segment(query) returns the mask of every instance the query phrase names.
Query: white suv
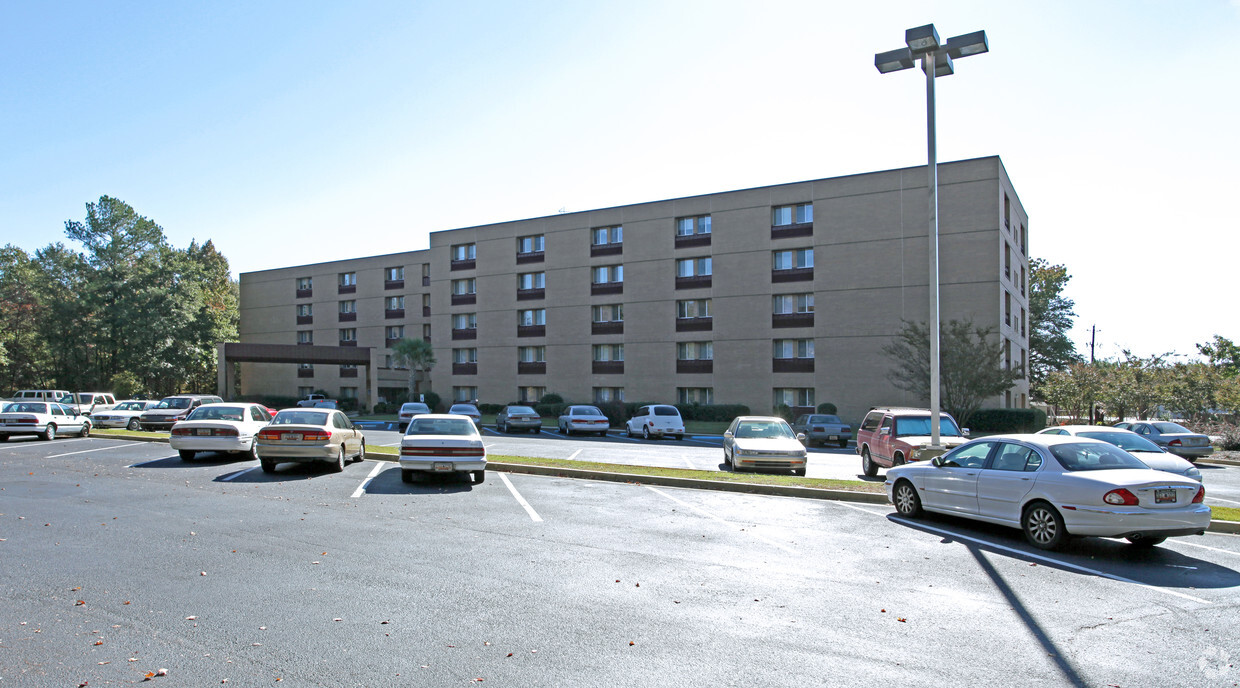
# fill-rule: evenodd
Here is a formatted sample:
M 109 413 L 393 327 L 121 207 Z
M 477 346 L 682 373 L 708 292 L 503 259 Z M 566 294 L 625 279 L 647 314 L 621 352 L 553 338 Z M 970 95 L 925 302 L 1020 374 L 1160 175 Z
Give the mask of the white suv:
M 630 438 L 638 434 L 647 439 L 661 437 L 667 435 L 673 436 L 678 440 L 683 440 L 685 433 L 684 423 L 678 409 L 670 405 L 649 405 L 640 407 L 626 423 L 626 433 Z

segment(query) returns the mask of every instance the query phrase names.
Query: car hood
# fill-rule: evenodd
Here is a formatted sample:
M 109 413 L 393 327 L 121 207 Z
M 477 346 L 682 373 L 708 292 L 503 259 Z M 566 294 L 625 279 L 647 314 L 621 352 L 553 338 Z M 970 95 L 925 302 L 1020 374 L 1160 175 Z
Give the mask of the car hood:
M 1125 468 L 1121 469 L 1112 469 L 1081 471 L 1072 471 L 1064 474 L 1076 480 L 1095 482 L 1108 487 L 1138 487 L 1148 485 L 1176 485 L 1196 487 L 1200 485 L 1196 480 L 1161 470 L 1149 469 Z
M 1136 451 L 1129 451 L 1130 454 L 1136 457 L 1151 468 L 1157 470 L 1170 472 L 1178 474 L 1183 474 L 1193 468 L 1192 463 L 1182 458 L 1166 452 Z
M 803 452 L 805 448 L 798 440 L 791 438 L 734 438 L 733 443 L 736 448 L 746 451 L 791 452 Z
M 901 436 L 896 439 L 918 447 L 930 446 L 932 438 L 928 435 L 922 436 L 911 436 Z M 940 445 L 949 448 L 953 448 L 971 440 L 969 438 L 954 436 L 946 436 L 940 435 Z

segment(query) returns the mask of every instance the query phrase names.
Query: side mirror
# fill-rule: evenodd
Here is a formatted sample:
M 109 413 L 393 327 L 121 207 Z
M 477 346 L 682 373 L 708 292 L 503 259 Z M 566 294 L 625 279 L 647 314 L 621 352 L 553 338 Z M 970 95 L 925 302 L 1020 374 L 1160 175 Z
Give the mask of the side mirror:
M 722 436 L 726 439 L 732 439 L 734 434 L 730 431 L 725 431 Z
M 962 435 L 965 437 L 970 437 L 970 429 L 968 428 L 963 428 L 962 431 Z
M 879 433 L 877 433 L 881 436 L 886 436 L 890 435 L 890 428 L 880 428 Z
M 796 439 L 801 442 L 804 443 L 806 440 L 806 434 L 804 433 L 797 433 L 796 435 Z
M 940 456 L 937 456 L 931 459 L 931 464 L 937 467 L 942 467 L 943 464 Z

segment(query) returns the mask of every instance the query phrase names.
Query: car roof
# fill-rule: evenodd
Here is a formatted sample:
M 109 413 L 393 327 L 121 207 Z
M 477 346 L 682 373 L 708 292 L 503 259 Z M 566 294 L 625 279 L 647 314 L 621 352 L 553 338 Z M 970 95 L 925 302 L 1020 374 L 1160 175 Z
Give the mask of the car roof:
M 1057 426 L 1051 427 L 1039 432 L 1039 434 L 1052 430 L 1063 430 L 1074 434 L 1078 432 L 1116 432 L 1136 434 L 1129 430 L 1112 426 L 1071 425 Z
M 459 414 L 443 413 L 445 414 L 423 414 L 417 417 L 417 420 L 453 419 L 470 421 L 472 423 L 472 419 L 467 416 Z
M 734 422 L 739 421 L 764 421 L 769 422 L 773 421 L 788 422 L 781 417 L 773 416 L 739 416 L 734 418 Z
M 968 444 L 980 441 L 993 440 L 1014 440 L 1036 445 L 1048 447 L 1060 444 L 1081 443 L 1110 444 L 1100 440 L 1072 435 L 1042 434 L 1015 433 L 1011 434 L 990 435 L 985 437 L 972 439 Z

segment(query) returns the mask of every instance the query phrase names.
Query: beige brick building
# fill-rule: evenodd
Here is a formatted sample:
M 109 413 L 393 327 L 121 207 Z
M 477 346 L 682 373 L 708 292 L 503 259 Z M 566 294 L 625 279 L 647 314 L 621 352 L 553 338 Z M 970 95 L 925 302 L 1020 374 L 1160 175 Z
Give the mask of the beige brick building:
M 779 401 L 800 408 L 833 401 L 845 418 L 857 419 L 872 405 L 918 403 L 885 378 L 892 362 L 880 352 L 906 320 L 924 321 L 928 312 L 926 174 L 923 166 L 629 205 L 430 233 L 428 249 L 241 274 L 241 342 L 371 347 L 371 366 L 241 363 L 241 393 L 292 395 L 320 388 L 342 397 L 357 396 L 364 406 L 406 388 L 407 371 L 391 368 L 389 346 L 400 337 L 428 337 L 438 359 L 425 384 L 445 398 L 501 403 L 557 392 L 570 401 L 609 400 L 746 404 L 756 413 L 768 413 Z M 941 317 L 995 325 L 1012 366 L 1027 362 L 1027 216 L 998 156 L 939 165 Z M 1027 381 L 987 405 L 1026 406 Z

